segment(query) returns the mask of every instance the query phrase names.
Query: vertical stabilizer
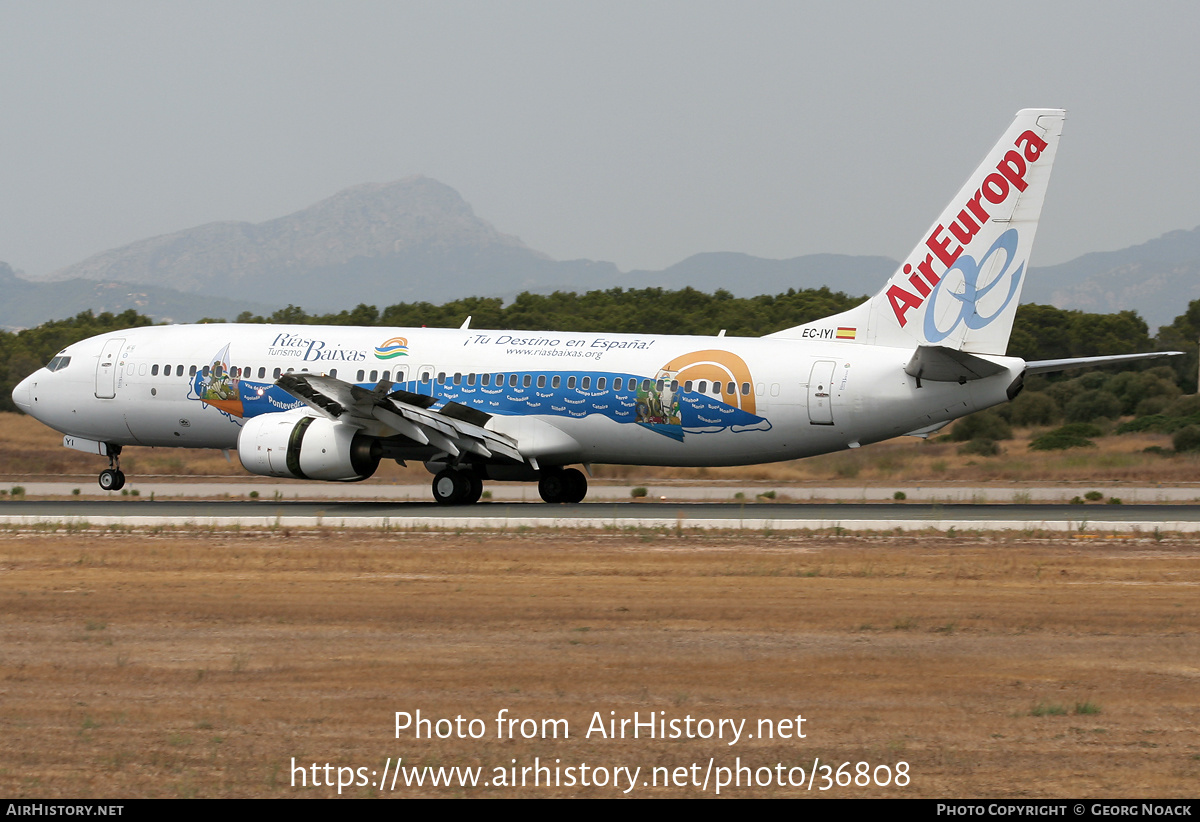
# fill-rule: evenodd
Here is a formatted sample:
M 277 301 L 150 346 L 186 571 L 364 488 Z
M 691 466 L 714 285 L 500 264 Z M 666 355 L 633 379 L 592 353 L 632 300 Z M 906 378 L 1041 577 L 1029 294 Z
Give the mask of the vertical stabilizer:
M 1066 111 L 1056 109 L 1026 109 L 1019 112 L 1010 127 L 878 294 L 858 307 L 839 315 L 770 335 L 788 338 L 820 338 L 826 336 L 858 343 L 895 346 L 934 345 L 976 353 L 1005 354 Z

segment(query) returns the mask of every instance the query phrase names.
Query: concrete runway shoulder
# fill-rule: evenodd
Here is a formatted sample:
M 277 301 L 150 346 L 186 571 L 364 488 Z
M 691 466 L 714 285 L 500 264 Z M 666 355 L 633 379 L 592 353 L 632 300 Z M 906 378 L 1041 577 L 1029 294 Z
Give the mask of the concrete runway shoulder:
M 1086 532 L 1200 532 L 1200 504 L 1092 505 L 1028 504 L 822 503 L 593 502 L 574 505 L 498 502 L 449 507 L 417 502 L 182 500 L 121 499 L 105 500 L 10 500 L 0 504 L 0 522 L 11 526 L 236 527 L 246 528 L 305 527 L 404 529 L 478 528 L 496 530 L 523 528 L 689 528 L 743 530 L 820 530 L 877 531 L 900 530 L 1010 530 Z

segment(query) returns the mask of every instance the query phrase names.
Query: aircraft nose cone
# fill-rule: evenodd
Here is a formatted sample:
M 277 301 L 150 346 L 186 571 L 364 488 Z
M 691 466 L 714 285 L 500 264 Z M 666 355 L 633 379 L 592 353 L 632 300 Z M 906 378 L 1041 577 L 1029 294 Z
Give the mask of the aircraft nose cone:
M 31 413 L 32 403 L 31 389 L 32 377 L 27 377 L 18 384 L 14 389 L 12 393 L 12 397 L 15 404 L 21 411 L 28 414 Z

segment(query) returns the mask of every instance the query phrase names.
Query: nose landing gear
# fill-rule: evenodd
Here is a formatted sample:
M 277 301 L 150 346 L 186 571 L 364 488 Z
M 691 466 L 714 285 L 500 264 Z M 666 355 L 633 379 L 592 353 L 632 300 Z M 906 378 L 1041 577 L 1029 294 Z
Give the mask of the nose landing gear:
M 119 491 L 125 485 L 126 477 L 119 467 L 119 458 L 121 449 L 120 445 L 109 445 L 108 450 L 110 462 L 110 467 L 99 474 L 98 483 L 104 491 Z

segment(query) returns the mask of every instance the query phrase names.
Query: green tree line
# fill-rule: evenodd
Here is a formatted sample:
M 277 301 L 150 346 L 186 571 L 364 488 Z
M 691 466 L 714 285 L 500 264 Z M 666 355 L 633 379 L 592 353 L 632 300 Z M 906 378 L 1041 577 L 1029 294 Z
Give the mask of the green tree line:
M 723 328 L 731 336 L 758 336 L 848 310 L 865 299 L 826 289 L 792 290 L 778 295 L 738 298 L 723 289 L 710 294 L 688 288 L 673 291 L 660 288 L 632 289 L 615 288 L 578 294 L 574 292 L 556 292 L 546 295 L 523 292 L 506 306 L 500 298 L 468 298 L 437 305 L 424 302 L 395 304 L 380 311 L 374 306 L 360 305 L 353 310 L 327 314 L 311 314 L 291 305 L 266 317 L 243 313 L 237 322 L 404 327 L 457 327 L 470 315 L 472 328 L 520 330 L 699 335 L 714 335 Z
M 789 290 L 784 294 L 739 298 L 722 289 L 710 294 L 687 288 L 679 290 L 615 288 L 584 293 L 558 292 L 547 295 L 522 293 L 506 306 L 499 298 L 468 298 L 437 305 L 424 302 L 394 304 L 381 310 L 368 304 L 337 313 L 312 314 L 292 305 L 265 317 L 243 313 L 237 322 L 399 327 L 458 327 L 470 315 L 472 328 L 704 335 L 714 335 L 724 328 L 729 336 L 759 336 L 845 311 L 865 299 L 826 289 Z M 1147 388 L 1120 383 L 1122 413 L 1135 413 L 1139 391 L 1193 394 L 1196 390 L 1197 338 L 1200 333 L 1200 300 L 1195 300 L 1175 321 L 1152 337 L 1146 324 L 1134 311 L 1094 314 L 1039 305 L 1023 305 L 1018 309 L 1008 353 L 1028 360 L 1051 359 L 1174 349 L 1187 351 L 1186 357 L 1110 369 L 1106 373 L 1155 371 L 1154 379 L 1172 386 L 1168 389 L 1158 382 Z M 85 313 L 15 333 L 0 332 L 0 353 L 4 366 L 0 371 L 0 409 L 12 411 L 11 388 L 70 343 L 109 331 L 152 324 L 152 320 L 131 310 L 117 315 Z M 1056 383 L 1079 378 L 1071 375 L 1031 380 L 1032 392 L 1045 392 Z M 1067 401 L 1070 391 L 1058 388 L 1057 394 Z

